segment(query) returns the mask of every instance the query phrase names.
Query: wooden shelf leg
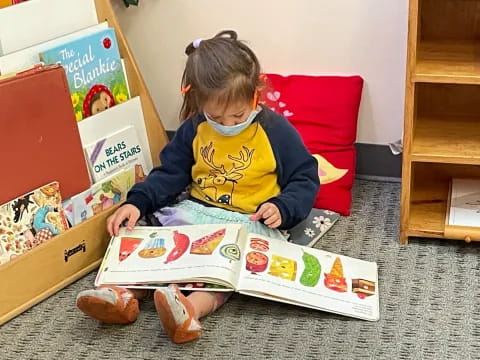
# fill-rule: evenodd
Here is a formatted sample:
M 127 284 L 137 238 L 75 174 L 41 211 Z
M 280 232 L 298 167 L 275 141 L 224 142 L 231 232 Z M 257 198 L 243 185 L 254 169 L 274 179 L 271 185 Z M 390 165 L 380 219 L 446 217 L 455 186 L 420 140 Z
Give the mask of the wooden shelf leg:
M 406 232 L 407 231 L 400 231 L 400 243 L 403 245 L 407 245 L 408 243 L 408 236 Z

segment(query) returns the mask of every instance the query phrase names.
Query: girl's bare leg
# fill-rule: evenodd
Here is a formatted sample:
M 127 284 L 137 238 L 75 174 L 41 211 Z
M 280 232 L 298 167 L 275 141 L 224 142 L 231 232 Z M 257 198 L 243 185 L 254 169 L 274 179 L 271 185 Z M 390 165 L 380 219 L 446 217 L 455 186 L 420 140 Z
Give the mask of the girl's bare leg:
M 211 292 L 206 292 L 194 291 L 187 297 L 183 295 L 174 283 L 165 288 L 155 290 L 154 298 L 156 309 L 165 330 L 174 343 L 184 343 L 195 339 L 199 337 L 201 333 L 201 328 L 199 319 L 214 311 L 224 303 L 231 293 Z

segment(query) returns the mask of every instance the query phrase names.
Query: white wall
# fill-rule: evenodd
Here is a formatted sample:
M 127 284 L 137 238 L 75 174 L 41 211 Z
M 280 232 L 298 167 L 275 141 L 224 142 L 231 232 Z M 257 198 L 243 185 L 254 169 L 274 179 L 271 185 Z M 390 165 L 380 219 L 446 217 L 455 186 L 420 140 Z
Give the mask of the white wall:
M 184 54 L 184 47 L 195 38 L 212 36 L 221 29 L 235 29 L 257 54 L 265 71 L 286 74 L 360 74 L 365 80 L 365 84 L 360 112 L 357 142 L 383 144 L 399 139 L 402 135 L 408 1 L 402 0 L 244 0 L 240 1 L 212 0 L 140 0 L 140 7 L 124 8 L 121 0 L 114 0 L 115 6 L 128 40 L 156 104 L 165 127 L 169 130 L 175 130 L 178 125 L 178 111 L 182 100 L 179 92 L 181 75 L 186 58 Z

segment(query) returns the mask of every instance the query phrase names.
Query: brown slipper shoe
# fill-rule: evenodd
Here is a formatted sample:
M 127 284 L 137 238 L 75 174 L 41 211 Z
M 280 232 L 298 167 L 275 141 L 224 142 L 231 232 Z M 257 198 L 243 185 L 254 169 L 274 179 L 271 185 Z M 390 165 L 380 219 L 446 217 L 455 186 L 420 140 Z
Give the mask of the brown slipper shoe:
M 175 284 L 172 284 L 167 287 L 157 289 L 154 294 L 154 300 L 156 309 L 165 330 L 174 343 L 184 343 L 198 338 L 201 334 L 201 327 L 198 321 L 194 317 L 194 311 L 193 307 L 187 298 L 183 295 Z
M 123 288 L 113 287 L 100 287 L 96 289 L 84 290 L 78 294 L 76 302 L 78 308 L 84 313 L 90 317 L 104 323 L 113 324 L 126 324 L 134 322 L 137 318 L 139 313 L 139 308 L 138 301 L 130 290 Z

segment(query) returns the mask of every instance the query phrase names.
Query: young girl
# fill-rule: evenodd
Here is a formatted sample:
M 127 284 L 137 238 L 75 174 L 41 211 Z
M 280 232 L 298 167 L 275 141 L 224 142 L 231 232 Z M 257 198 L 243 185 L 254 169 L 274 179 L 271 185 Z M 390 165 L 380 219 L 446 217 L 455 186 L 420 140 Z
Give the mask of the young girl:
M 130 230 L 143 215 L 154 213 L 161 224 L 167 226 L 194 224 L 238 223 L 245 225 L 250 232 L 285 240 L 281 230 L 289 229 L 307 217 L 319 187 L 319 180 L 316 161 L 305 148 L 299 135 L 285 118 L 257 104 L 260 85 L 260 68 L 258 60 L 250 48 L 238 40 L 235 31 L 224 31 L 207 40 L 196 40 L 185 49 L 188 58 L 182 81 L 184 100 L 180 117 L 185 120 L 172 140 L 160 154 L 161 166 L 153 169 L 144 182 L 136 184 L 128 194 L 126 202 L 108 220 L 108 233 L 118 235 L 120 225 L 125 222 Z M 220 307 L 228 297 L 222 293 L 194 291 L 187 296 L 181 293 L 175 284 L 154 291 L 154 302 L 164 328 L 174 343 L 185 342 L 198 338 L 201 329 L 199 319 Z M 102 287 L 81 292 L 77 298 L 77 305 L 84 313 L 100 321 L 110 323 L 128 323 L 136 320 L 139 310 L 137 300 L 143 295 L 136 291 L 114 287 Z M 190 185 L 189 198 L 172 205 L 173 200 Z

